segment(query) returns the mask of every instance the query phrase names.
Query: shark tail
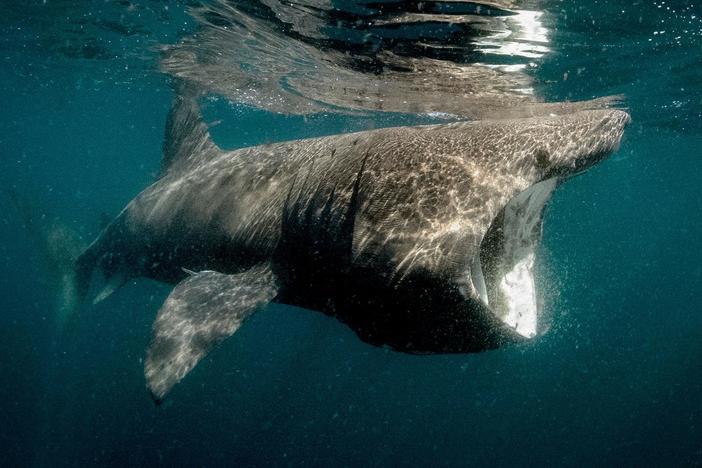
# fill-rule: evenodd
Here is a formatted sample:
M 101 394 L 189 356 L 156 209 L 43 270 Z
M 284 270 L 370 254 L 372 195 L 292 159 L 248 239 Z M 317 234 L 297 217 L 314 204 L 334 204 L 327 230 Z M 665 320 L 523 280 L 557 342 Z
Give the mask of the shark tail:
M 41 213 L 33 203 L 18 194 L 14 188 L 8 188 L 7 196 L 19 217 L 28 238 L 38 255 L 43 267 L 45 280 L 51 290 L 54 297 L 53 309 L 56 324 L 60 328 L 64 328 L 76 315 L 81 303 L 81 292 L 79 282 L 79 276 L 74 266 L 80 254 L 84 249 L 84 244 L 77 232 L 58 220 L 47 221 L 45 215 Z
M 73 270 L 74 287 L 78 301 L 82 304 L 86 299 L 90 289 L 92 274 L 96 267 L 97 261 L 96 255 L 92 252 L 95 250 L 88 246 L 75 260 Z
M 61 277 L 61 281 L 55 294 L 55 300 L 56 308 L 55 315 L 57 324 L 61 329 L 65 329 L 76 319 L 81 302 L 78 285 L 76 279 L 75 271 L 71 268 L 67 268 Z

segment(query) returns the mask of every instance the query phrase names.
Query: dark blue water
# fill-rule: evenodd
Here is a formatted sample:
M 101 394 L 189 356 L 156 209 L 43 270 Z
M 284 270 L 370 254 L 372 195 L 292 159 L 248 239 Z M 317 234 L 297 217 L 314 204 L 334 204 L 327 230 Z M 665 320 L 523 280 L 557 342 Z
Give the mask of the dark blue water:
M 697 2 L 586 2 L 576 5 L 544 1 L 552 31 L 551 49 L 534 73 L 539 90 L 548 100 L 579 99 L 623 93 L 633 119 L 618 154 L 559 189 L 546 213 L 543 252 L 553 285 L 550 295 L 554 316 L 550 332 L 531 343 L 474 355 L 412 356 L 368 346 L 341 323 L 315 312 L 277 305 L 266 308 L 198 365 L 160 408 L 154 406 L 145 389 L 142 361 L 154 316 L 170 287 L 146 280 L 132 282 L 102 303 L 86 308 L 69 333 L 57 333 L 46 266 L 15 208 L 5 197 L 0 203 L 0 396 L 0 464 L 5 466 L 164 465 L 519 465 L 702 465 L 702 169 L 702 9 Z M 90 240 L 97 234 L 103 214 L 113 216 L 156 176 L 171 93 L 168 78 L 157 72 L 155 44 L 172 42 L 193 26 L 181 2 L 136 2 L 138 17 L 116 15 L 129 29 L 97 27 L 73 40 L 61 24 L 63 16 L 115 19 L 102 2 L 47 2 L 22 7 L 6 1 L 0 44 L 0 185 L 14 188 L 48 226 L 57 219 Z M 410 116 L 354 117 L 340 115 L 286 116 L 218 101 L 208 105 L 205 117 L 224 121 L 212 131 L 216 140 L 228 147 L 411 122 Z

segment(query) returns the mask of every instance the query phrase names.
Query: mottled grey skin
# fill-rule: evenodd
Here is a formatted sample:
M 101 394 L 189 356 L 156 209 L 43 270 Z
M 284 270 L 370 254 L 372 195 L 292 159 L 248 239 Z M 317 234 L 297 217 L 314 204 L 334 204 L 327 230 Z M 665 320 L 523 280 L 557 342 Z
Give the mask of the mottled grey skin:
M 163 177 L 135 198 L 82 256 L 77 266 L 85 289 L 94 268 L 108 278 L 148 277 L 172 283 L 182 281 L 160 311 L 146 365 L 147 382 L 156 399 L 162 398 L 216 342 L 232 334 L 255 308 L 271 300 L 313 308 L 340 318 L 367 342 L 409 352 L 475 352 L 523 339 L 494 317 L 478 296 L 470 276 L 470 264 L 479 253 L 486 231 L 512 197 L 536 183 L 554 176 L 562 179 L 590 167 L 617 148 L 629 115 L 621 110 L 583 111 L 564 116 L 385 129 L 288 142 L 222 152 L 210 140 L 194 100 L 183 98 L 173 108 L 167 130 Z M 260 298 L 252 297 L 250 283 L 266 277 Z M 209 294 L 220 299 L 211 315 L 203 308 Z M 236 302 L 237 290 L 245 291 L 246 301 Z M 189 275 L 185 270 L 210 272 Z M 200 325 L 187 323 L 191 315 Z

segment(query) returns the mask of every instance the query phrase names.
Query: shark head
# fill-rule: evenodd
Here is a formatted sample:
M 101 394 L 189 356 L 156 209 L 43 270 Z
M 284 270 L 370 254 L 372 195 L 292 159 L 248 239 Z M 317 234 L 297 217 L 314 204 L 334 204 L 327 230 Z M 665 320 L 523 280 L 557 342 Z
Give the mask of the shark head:
M 500 321 L 522 338 L 532 338 L 544 330 L 542 295 L 538 287 L 543 283 L 536 275 L 536 254 L 542 231 L 542 217 L 544 209 L 554 190 L 566 180 L 589 169 L 618 149 L 623 132 L 630 119 L 626 112 L 619 110 L 592 110 L 554 118 L 530 119 L 516 125 L 512 130 L 517 137 L 508 140 L 514 144 L 512 151 L 511 170 L 522 175 L 526 187 L 519 190 L 498 210 L 482 240 L 479 251 L 473 259 L 469 275 L 471 279 L 473 292 Z M 500 153 L 509 152 L 510 147 L 501 149 Z

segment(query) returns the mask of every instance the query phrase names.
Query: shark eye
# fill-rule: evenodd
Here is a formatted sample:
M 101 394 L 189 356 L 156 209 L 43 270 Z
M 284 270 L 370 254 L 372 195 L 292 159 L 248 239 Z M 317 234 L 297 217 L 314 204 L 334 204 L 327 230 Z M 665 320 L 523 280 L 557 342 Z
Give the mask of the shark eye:
M 546 169 L 549 163 L 549 156 L 547 151 L 543 149 L 538 149 L 535 153 L 534 158 L 535 156 L 535 162 L 536 166 L 540 169 Z

